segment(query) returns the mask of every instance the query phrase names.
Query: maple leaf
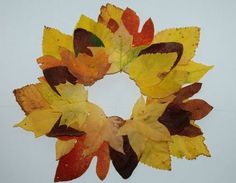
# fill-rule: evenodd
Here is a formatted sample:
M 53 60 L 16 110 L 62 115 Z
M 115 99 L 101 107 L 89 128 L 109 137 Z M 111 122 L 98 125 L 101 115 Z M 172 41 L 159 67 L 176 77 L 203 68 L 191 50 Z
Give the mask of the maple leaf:
M 94 56 L 90 56 L 86 54 L 79 54 L 76 58 L 73 53 L 68 50 L 64 49 L 61 49 L 60 54 L 61 52 L 62 62 L 65 64 L 72 75 L 76 77 L 79 83 L 81 83 L 85 85 L 91 85 L 96 81 L 103 78 L 110 66 L 110 64 L 108 61 L 108 56 L 103 48 L 95 48 L 91 48 Z
M 129 141 L 131 146 L 141 161 L 146 164 L 153 167 L 163 169 L 170 169 L 170 163 L 167 162 L 168 161 L 170 162 L 170 159 L 168 147 L 168 141 L 170 140 L 170 136 L 169 132 L 166 127 L 157 121 L 158 116 L 162 114 L 167 104 L 159 104 L 155 102 L 150 103 L 146 104 L 144 99 L 142 96 L 136 103 L 133 109 L 132 115 L 131 119 L 126 121 L 126 122 L 119 130 L 119 135 L 128 135 Z M 166 153 L 165 161 L 160 161 L 157 157 L 151 161 L 147 158 L 149 152 L 153 150 L 151 147 L 154 145 L 157 146 L 156 151 L 152 152 L 158 156 L 165 151 Z M 164 151 L 163 148 L 167 148 Z
M 111 39 L 111 45 L 108 47 L 106 47 L 106 50 L 109 55 L 109 63 L 111 63 L 111 66 L 109 70 L 108 71 L 109 74 L 115 73 L 124 70 L 126 70 L 126 66 L 135 58 L 137 57 L 141 49 L 142 51 L 143 47 L 137 47 L 133 48 L 132 45 L 132 36 L 130 35 L 129 34 L 123 25 L 121 25 L 117 31 L 116 31 Z
M 100 109 L 97 105 L 90 103 L 89 102 L 88 109 L 89 114 L 85 123 L 81 128 L 82 131 L 86 132 L 85 147 L 87 148 L 84 150 L 84 154 L 87 155 L 92 153 L 95 152 L 104 141 L 108 142 L 109 145 L 116 150 L 122 153 L 123 153 L 123 140 L 122 136 L 118 136 L 117 131 L 118 133 L 118 128 L 120 127 L 119 123 L 123 123 L 123 120 L 120 119 L 122 118 L 114 117 L 107 118 L 105 114 L 102 109 Z
M 67 154 L 61 157 L 57 168 L 54 181 L 56 182 L 63 181 L 67 181 L 72 180 L 79 177 L 84 174 L 84 173 L 88 168 L 94 156 L 97 156 L 97 161 L 96 172 L 98 176 L 101 180 L 105 179 L 106 176 L 109 170 L 110 159 L 109 156 L 109 149 L 108 144 L 104 142 L 99 148 L 97 151 L 92 154 L 85 156 L 84 157 L 83 153 L 85 146 L 85 136 L 79 136 L 81 137 L 72 138 L 64 137 L 66 138 L 61 138 L 61 140 L 65 140 L 74 139 L 77 141 L 72 150 Z M 66 148 L 67 150 L 71 148 Z
M 149 45 L 152 41 L 154 37 L 154 26 L 152 21 L 150 17 L 144 24 L 140 33 L 138 31 L 140 22 L 139 18 L 133 10 L 129 8 L 126 8 L 123 13 L 121 18 L 123 23 L 127 30 L 128 30 L 129 34 L 133 36 L 133 40 L 132 45 L 134 46 Z

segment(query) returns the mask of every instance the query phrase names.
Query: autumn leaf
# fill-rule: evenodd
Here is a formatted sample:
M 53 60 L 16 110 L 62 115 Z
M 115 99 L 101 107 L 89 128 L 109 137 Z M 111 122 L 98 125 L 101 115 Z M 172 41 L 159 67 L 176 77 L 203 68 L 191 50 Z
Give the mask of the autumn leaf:
M 77 143 L 75 144 L 73 149 L 67 154 L 61 157 L 57 168 L 54 181 L 56 182 L 63 181 L 67 181 L 72 180 L 79 177 L 84 174 L 84 173 L 88 168 L 94 156 L 97 156 L 97 162 L 96 171 L 98 176 L 101 180 L 105 179 L 109 169 L 110 160 L 109 155 L 109 149 L 108 144 L 104 142 L 99 148 L 96 152 L 87 156 L 84 156 L 83 153 L 85 142 L 84 142 L 86 137 L 84 136 L 80 136 L 82 137 L 70 138 L 72 139 L 76 139 Z M 65 139 L 68 140 L 68 138 Z
M 42 44 L 43 50 L 43 55 L 52 56 L 58 59 L 60 59 L 60 55 L 59 50 L 60 47 L 63 47 L 71 51 L 73 51 L 73 40 L 72 36 L 62 33 L 58 30 L 54 28 L 44 27 L 43 40 Z
M 23 111 L 27 114 L 28 114 L 38 109 L 45 109 L 49 108 L 49 105 L 45 99 L 44 99 L 39 90 L 40 84 L 32 84 L 23 87 L 19 89 L 15 89 L 13 92 L 19 105 L 20 105 Z
M 159 53 L 157 54 L 146 54 L 138 57 L 130 64 L 129 68 L 129 72 L 130 78 L 135 80 L 138 85 L 142 88 L 152 86 L 161 82 L 163 73 L 169 72 L 174 63 L 176 59 L 176 53 L 161 54 Z
M 182 65 L 186 64 L 194 57 L 196 48 L 197 48 L 199 42 L 200 32 L 200 28 L 198 27 L 186 27 L 182 28 L 177 28 L 167 29 L 157 33 L 154 38 L 153 43 L 170 42 L 177 42 L 182 44 L 184 49 L 183 54 L 181 58 L 180 63 Z
M 76 139 L 62 140 L 58 139 L 56 143 L 56 159 L 58 160 L 62 157 L 70 152 L 74 147 L 77 142 L 77 140 Z
M 132 45 L 134 46 L 149 45 L 152 41 L 154 37 L 154 26 L 152 21 L 150 17 L 144 24 L 142 28 L 141 32 L 138 32 L 140 22 L 139 18 L 134 11 L 129 8 L 126 8 L 123 13 L 121 18 L 123 23 L 130 35 L 134 36 L 133 37 Z
M 65 84 L 67 81 L 73 84 L 76 84 L 77 78 L 76 78 L 69 72 L 67 67 L 63 66 L 59 66 L 55 67 L 49 68 L 43 70 L 44 76 L 48 83 L 54 91 L 58 93 L 59 94 L 55 86 L 59 85 L 60 84 Z
M 102 109 L 100 109 L 97 105 L 90 103 L 89 102 L 88 109 L 89 114 L 84 126 L 82 126 L 81 130 L 85 132 L 86 132 L 85 147 L 84 154 L 87 155 L 92 153 L 95 152 L 104 141 L 108 142 L 109 146 L 122 153 L 124 152 L 123 149 L 123 141 L 122 136 L 117 135 L 118 129 L 123 122 L 122 118 L 114 117 L 107 118 L 105 114 Z
M 163 146 L 164 142 L 166 145 L 170 139 L 170 135 L 166 127 L 157 121 L 158 116 L 165 110 L 167 104 L 159 104 L 155 102 L 149 103 L 151 104 L 146 104 L 144 99 L 142 96 L 136 103 L 133 109 L 132 115 L 131 119 L 126 121 L 126 122 L 119 130 L 119 135 L 128 135 L 129 141 L 131 146 L 137 155 L 140 160 L 144 163 L 148 165 L 156 168 L 165 169 L 170 169 L 170 163 L 165 162 L 161 162 L 157 159 L 153 159 L 151 162 L 147 157 L 149 156 L 146 154 L 153 150 L 151 147 L 154 145 L 162 148 L 156 148 L 156 152 L 152 152 L 158 154 L 162 153 L 163 148 L 166 148 L 165 152 L 168 152 L 168 145 Z M 169 160 L 170 162 L 169 152 L 166 156 Z
M 15 125 L 16 127 L 20 127 L 28 131 L 32 131 L 35 135 L 37 137 L 50 133 L 50 132 L 60 117 L 60 125 L 65 125 L 69 126 L 73 123 L 77 123 L 79 127 L 82 126 L 86 119 L 88 114 L 87 109 L 87 92 L 82 85 L 76 84 L 78 85 L 73 85 L 69 83 L 61 84 L 56 87 L 60 95 L 53 91 L 50 87 L 46 82 L 43 82 L 38 84 L 27 87 L 27 93 L 25 88 L 23 89 L 24 93 L 22 96 L 24 96 L 24 100 L 20 101 L 20 105 L 21 105 L 25 108 L 27 112 L 31 111 L 21 122 Z M 40 103 L 36 106 L 36 109 L 32 109 L 28 110 L 28 105 L 27 101 L 33 97 L 31 96 L 38 96 L 36 102 Z M 45 103 L 46 105 L 42 108 L 39 104 Z M 34 94 L 30 92 L 34 92 Z
M 201 135 L 195 137 L 191 137 L 175 135 L 173 136 L 171 136 L 172 141 L 170 143 L 170 149 L 171 155 L 181 158 L 185 157 L 185 158 L 190 160 L 195 159 L 200 155 L 204 155 L 205 156 L 210 157 L 210 153 L 207 147 L 204 143 L 205 138 Z M 193 125 L 197 128 L 198 128 L 195 124 Z
M 100 10 L 100 13 L 98 18 L 98 22 L 103 24 L 107 26 L 112 32 L 116 32 L 116 31 L 119 27 L 122 22 L 121 18 L 123 13 L 123 11 L 122 9 L 111 4 L 107 3 L 106 6 L 102 6 Z
M 104 47 L 109 47 L 111 45 L 112 33 L 109 28 L 108 28 L 104 25 L 100 23 L 98 23 L 88 17 L 84 15 L 83 14 L 80 18 L 80 19 L 76 25 L 76 29 L 80 28 L 92 33 L 93 34 L 103 42 Z
M 127 136 L 123 136 L 123 145 L 124 153 L 117 151 L 110 146 L 110 157 L 115 168 L 120 175 L 125 179 L 129 178 L 132 174 L 134 170 L 138 164 L 139 161 L 137 156 L 136 154 L 130 145 L 129 141 Z
M 191 112 L 191 114 L 190 119 L 195 120 L 199 120 L 205 117 L 213 108 L 213 107 L 209 105 L 206 101 L 199 99 L 193 99 L 191 100 L 190 100 L 182 104 L 181 103 L 181 108 L 184 110 Z
M 103 48 L 93 48 L 92 51 L 93 51 L 93 55 L 92 57 L 86 54 L 79 54 L 76 58 L 73 53 L 68 50 L 64 49 L 61 49 L 60 54 L 61 52 L 62 61 L 67 67 L 72 74 L 77 78 L 78 82 L 83 84 L 86 85 L 91 85 L 96 81 L 103 78 L 110 66 L 110 63 L 108 63 L 108 56 Z
M 93 55 L 91 51 L 88 47 L 104 47 L 104 45 L 102 41 L 95 35 L 93 33 L 81 28 L 76 28 L 74 32 L 73 42 L 75 55 L 78 56 L 79 53 L 85 53 L 90 56 L 94 56 Z
M 123 25 L 121 25 L 117 31 L 116 31 L 111 39 L 111 45 L 105 49 L 110 56 L 109 57 L 109 63 L 111 63 L 111 66 L 108 72 L 110 74 L 112 74 L 121 71 L 126 71 L 126 67 L 133 59 L 137 57 L 139 53 L 143 48 L 142 46 L 136 47 L 132 47 L 132 37 L 127 31 Z
M 58 111 L 57 113 L 52 111 L 51 109 L 44 109 L 42 110 L 35 110 L 28 115 L 19 123 L 14 126 L 15 127 L 20 127 L 25 130 L 33 132 L 35 135 L 35 137 L 39 137 L 46 134 L 47 133 L 49 133 L 52 128 L 57 120 L 60 118 L 61 115 Z

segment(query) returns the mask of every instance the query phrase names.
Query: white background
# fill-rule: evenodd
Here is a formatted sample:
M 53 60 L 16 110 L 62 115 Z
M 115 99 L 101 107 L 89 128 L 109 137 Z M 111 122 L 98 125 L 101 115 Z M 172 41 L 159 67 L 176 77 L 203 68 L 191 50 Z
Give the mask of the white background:
M 236 75 L 236 61 L 235 57 L 236 39 L 236 1 L 230 0 L 189 0 L 183 1 L 151 0 L 129 1 L 110 1 L 123 9 L 128 6 L 136 11 L 141 18 L 142 24 L 149 16 L 155 22 L 156 32 L 166 28 L 196 25 L 201 27 L 201 39 L 195 60 L 209 65 L 215 65 L 215 68 L 202 79 L 203 87 L 201 91 L 197 96 L 206 100 L 215 107 L 212 113 L 198 123 L 204 132 L 207 144 L 212 154 L 211 158 L 200 157 L 195 161 L 190 161 L 172 158 L 172 172 L 156 170 L 140 164 L 131 177 L 125 181 L 117 174 L 112 166 L 105 182 L 110 183 L 124 182 L 135 183 L 151 182 L 174 183 L 232 183 L 236 181 L 236 115 L 236 89 L 235 85 Z M 96 19 L 99 13 L 99 7 L 109 1 L 60 0 L 20 0 L 0 0 L 0 104 L 0 183 L 52 183 L 57 164 L 55 160 L 54 139 L 44 138 L 34 139 L 33 135 L 18 128 L 12 128 L 13 124 L 21 120 L 25 116 L 15 101 L 12 90 L 37 81 L 37 77 L 43 75 L 35 60 L 41 55 L 41 46 L 42 34 L 44 25 L 58 28 L 63 32 L 71 34 L 75 24 L 82 13 L 90 17 Z M 114 76 L 110 76 L 98 82 L 89 90 L 90 100 L 100 105 L 105 111 L 107 115 L 119 115 L 125 118 L 129 117 L 133 104 L 139 96 L 138 87 L 123 74 L 119 74 Z M 100 182 L 96 176 L 94 162 L 89 169 L 81 178 L 71 182 L 95 183 Z

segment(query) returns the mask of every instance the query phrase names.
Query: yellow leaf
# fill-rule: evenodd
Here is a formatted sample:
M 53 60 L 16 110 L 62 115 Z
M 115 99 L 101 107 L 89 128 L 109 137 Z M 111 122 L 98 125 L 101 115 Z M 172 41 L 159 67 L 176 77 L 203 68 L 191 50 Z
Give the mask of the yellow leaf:
M 126 122 L 119 130 L 118 135 L 128 135 L 130 143 L 132 147 L 138 156 L 142 156 L 141 155 L 145 148 L 145 145 L 146 141 L 152 140 L 156 142 L 168 142 L 170 139 L 170 135 L 168 130 L 165 126 L 158 122 L 157 123 L 157 118 L 158 118 L 160 114 L 162 114 L 165 109 L 167 104 L 161 104 L 155 103 L 145 104 L 143 97 L 141 97 L 137 102 L 134 107 L 133 109 L 132 118 L 131 119 L 126 121 Z
M 85 140 L 86 148 L 84 152 L 84 155 L 88 155 L 96 151 L 101 145 L 104 141 L 107 141 L 111 147 L 120 152 L 123 152 L 123 141 L 122 137 L 117 135 L 117 131 L 118 126 L 116 124 L 118 119 L 111 118 L 107 118 L 105 114 L 102 109 L 100 109 L 97 105 L 90 103 L 89 102 L 88 108 L 89 114 L 82 128 L 82 131 L 86 132 L 86 138 Z
M 183 54 L 179 62 L 181 64 L 186 64 L 194 57 L 196 48 L 197 48 L 199 42 L 200 32 L 200 28 L 198 27 L 186 27 L 182 28 L 177 28 L 167 29 L 160 32 L 156 34 L 153 42 L 155 43 L 166 42 L 177 42 L 182 44 L 184 49 L 183 52 Z
M 115 6 L 109 3 L 107 3 L 106 6 L 102 6 L 100 10 L 100 14 L 98 18 L 98 22 L 103 24 L 106 25 L 107 25 L 110 19 L 111 19 L 115 20 L 119 25 L 121 23 L 121 19 L 123 12 L 123 10 L 122 9 Z
M 177 53 L 170 53 L 166 54 L 160 53 L 156 53 L 158 54 L 148 54 L 142 55 L 133 60 L 132 62 L 129 66 L 129 74 L 131 79 L 135 80 L 136 83 L 142 88 L 151 87 L 151 86 L 159 84 L 162 80 L 162 74 L 168 73 L 175 62 L 177 57 Z
M 27 116 L 19 123 L 14 126 L 16 127 L 20 127 L 27 131 L 30 131 L 34 133 L 35 135 L 35 137 L 39 137 L 48 133 L 49 133 L 52 128 L 61 115 L 61 113 L 54 112 L 54 111 L 50 109 L 47 109 L 43 110 L 36 110 L 32 112 Z
M 188 137 L 184 136 L 174 135 L 175 136 L 171 136 L 172 142 L 170 142 L 170 149 L 171 155 L 181 158 L 185 157 L 185 158 L 190 160 L 195 159 L 200 155 L 204 155 L 205 156 L 210 157 L 210 155 L 209 151 L 204 143 L 205 138 L 202 135 L 194 137 Z
M 105 47 L 109 47 L 111 43 L 112 38 L 112 34 L 110 30 L 104 25 L 100 23 L 98 23 L 88 17 L 84 15 L 81 15 L 80 19 L 76 26 L 76 30 L 78 28 L 82 28 L 88 31 L 93 33 L 94 34 L 100 39 L 101 39 Z
M 58 139 L 56 143 L 56 159 L 58 160 L 63 156 L 69 153 L 74 147 L 77 142 L 77 140 L 75 139 L 66 140 L 62 140 Z
M 183 71 L 185 71 L 189 73 L 188 76 L 187 81 L 185 82 L 190 83 L 198 82 L 209 70 L 213 68 L 213 66 L 207 66 L 203 64 L 194 62 L 192 61 L 191 61 L 186 65 L 180 65 L 176 67 L 176 70 Z
M 40 84 L 32 84 L 23 87 L 19 89 L 14 90 L 14 93 L 17 101 L 25 113 L 28 114 L 35 110 L 40 109 L 45 109 L 49 108 L 49 104 L 47 102 L 42 96 L 39 90 L 40 88 Z
M 154 168 L 156 168 L 166 170 L 171 170 L 171 160 L 169 151 L 169 147 L 168 142 L 157 142 L 150 140 L 145 144 L 145 148 L 140 159 L 141 162 L 145 164 Z
M 43 55 L 49 55 L 54 57 L 58 59 L 60 59 L 59 48 L 62 47 L 63 47 L 71 51 L 73 51 L 73 40 L 72 36 L 62 33 L 58 30 L 54 28 L 45 27 L 44 29 L 43 38 L 43 44 L 42 42 L 43 49 Z
M 110 46 L 105 48 L 110 56 L 109 57 L 109 61 L 111 64 L 110 69 L 109 67 L 108 73 L 112 74 L 123 70 L 127 70 L 126 68 L 129 63 L 136 57 L 137 57 L 140 51 L 141 50 L 145 47 L 141 46 L 137 47 L 132 47 L 132 44 L 133 38 L 128 32 L 124 26 L 123 25 L 119 27 L 119 28 L 113 35 Z
M 178 91 L 181 87 L 181 86 L 187 82 L 187 80 L 189 73 L 186 71 L 178 71 L 177 69 L 173 69 L 159 84 L 154 85 L 150 87 L 145 87 L 141 88 L 142 93 L 149 97 L 154 98 L 163 98 L 167 97 L 172 94 Z

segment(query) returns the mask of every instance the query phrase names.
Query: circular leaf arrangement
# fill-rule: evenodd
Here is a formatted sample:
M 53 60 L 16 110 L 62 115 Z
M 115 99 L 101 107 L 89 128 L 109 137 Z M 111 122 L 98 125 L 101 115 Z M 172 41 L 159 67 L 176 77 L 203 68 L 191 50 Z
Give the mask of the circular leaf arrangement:
M 151 17 L 146 21 L 139 33 L 140 20 L 136 13 L 128 7 L 124 10 L 109 4 L 101 7 L 97 22 L 83 15 L 76 25 L 73 35 L 67 35 L 54 28 L 45 27 L 43 35 L 43 56 L 37 59 L 43 73 L 38 83 L 28 85 L 14 91 L 17 101 L 27 116 L 15 126 L 34 133 L 36 137 L 45 136 L 56 138 L 56 159 L 59 161 L 54 181 L 67 181 L 80 177 L 88 168 L 93 158 L 97 157 L 96 171 L 97 175 L 101 180 L 105 179 L 111 162 L 119 174 L 125 179 L 130 177 L 139 162 L 157 169 L 171 170 L 171 156 L 192 160 L 200 155 L 211 156 L 204 142 L 203 134 L 196 122 L 204 117 L 214 108 L 202 99 L 189 99 L 201 89 L 202 84 L 198 82 L 211 67 L 192 61 L 199 41 L 200 29 L 196 27 L 173 28 L 154 33 L 154 27 Z M 108 117 L 99 106 L 88 101 L 88 94 L 86 87 L 90 86 L 108 74 L 114 74 L 118 72 L 126 72 L 140 89 L 142 95 L 134 105 L 130 119 L 123 119 L 117 116 Z

